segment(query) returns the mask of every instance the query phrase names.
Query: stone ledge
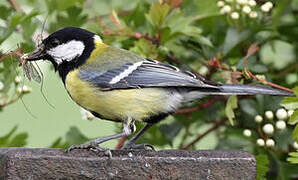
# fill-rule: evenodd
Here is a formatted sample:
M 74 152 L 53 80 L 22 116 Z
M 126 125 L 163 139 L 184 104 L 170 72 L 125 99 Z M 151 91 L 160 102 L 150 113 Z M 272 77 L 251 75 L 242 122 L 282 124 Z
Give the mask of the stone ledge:
M 174 150 L 149 151 L 137 150 L 112 150 L 113 157 L 111 158 L 105 156 L 102 152 L 98 153 L 82 150 L 77 150 L 67 153 L 60 149 L 34 148 L 0 148 L 0 179 L 11 179 L 15 180 L 20 179 L 230 179 L 256 179 L 256 162 L 254 157 L 250 154 L 244 151 L 234 150 L 206 150 L 196 151 Z

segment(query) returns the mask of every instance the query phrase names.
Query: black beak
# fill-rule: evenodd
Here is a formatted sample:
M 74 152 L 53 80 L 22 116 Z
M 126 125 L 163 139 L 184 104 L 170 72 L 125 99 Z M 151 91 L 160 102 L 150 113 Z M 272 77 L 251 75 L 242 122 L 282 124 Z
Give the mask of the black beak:
M 35 61 L 40 60 L 45 58 L 46 54 L 45 48 L 44 44 L 40 44 L 35 50 L 30 53 L 24 55 L 23 58 L 29 61 Z

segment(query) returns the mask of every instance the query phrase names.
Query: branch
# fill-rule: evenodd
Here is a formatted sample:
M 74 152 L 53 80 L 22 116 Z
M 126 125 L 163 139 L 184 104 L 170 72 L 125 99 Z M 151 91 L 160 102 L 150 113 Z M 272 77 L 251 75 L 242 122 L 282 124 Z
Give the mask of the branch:
M 118 141 L 118 142 L 115 148 L 116 149 L 121 149 L 123 146 L 125 142 L 128 138 L 128 136 L 125 136 L 121 137 Z
M 188 144 L 181 148 L 182 149 L 186 150 L 188 149 L 199 141 L 204 137 L 210 133 L 211 132 L 215 130 L 225 123 L 227 120 L 227 118 L 223 118 L 219 121 L 214 123 L 214 125 L 202 134 L 200 135 L 194 140 Z
M 251 72 L 247 71 L 246 70 L 246 75 L 247 75 L 251 78 L 256 80 L 264 84 L 266 84 L 272 87 L 286 91 L 291 92 L 293 92 L 294 91 L 290 89 L 276 84 L 259 78 L 252 74 Z M 215 58 L 214 58 L 210 60 L 206 63 L 210 66 L 212 66 L 223 70 L 230 71 L 230 72 L 240 74 L 245 77 L 244 73 L 242 72 L 236 71 L 232 69 L 221 65 L 219 61 Z
M 293 94 L 293 90 L 290 89 L 276 84 L 265 80 L 259 78 L 254 75 L 250 72 L 248 72 L 248 75 L 252 78 L 264 84 L 268 84 L 269 86 L 274 87 L 285 91 L 292 92 Z
M 22 11 L 20 7 L 20 6 L 16 0 L 8 0 L 8 1 L 16 12 L 22 12 Z
M 203 109 L 208 107 L 214 104 L 218 99 L 219 98 L 213 98 L 209 100 L 209 101 L 202 103 L 197 106 L 186 108 L 177 110 L 175 114 L 187 114 Z
M 20 48 L 17 49 L 8 53 L 4 54 L 0 56 L 0 63 L 7 57 L 15 56 L 19 58 L 22 56 L 22 49 Z
M 152 42 L 152 44 L 157 45 L 158 47 L 160 39 L 155 37 L 151 37 L 147 34 L 142 34 L 138 32 L 134 32 L 136 33 L 133 33 L 132 37 L 136 38 L 137 39 L 143 38 L 147 40 Z

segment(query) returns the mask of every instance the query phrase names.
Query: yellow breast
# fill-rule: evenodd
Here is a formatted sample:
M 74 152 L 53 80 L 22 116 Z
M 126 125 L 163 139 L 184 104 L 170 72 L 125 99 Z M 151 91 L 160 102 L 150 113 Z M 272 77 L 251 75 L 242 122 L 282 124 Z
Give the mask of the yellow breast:
M 65 85 L 68 92 L 74 101 L 81 106 L 88 110 L 93 111 L 97 113 L 105 119 L 116 121 L 123 121 L 129 118 L 138 121 L 142 121 L 148 118 L 153 115 L 159 114 L 161 112 L 166 112 L 171 110 L 171 104 L 166 105 L 170 99 L 169 95 L 161 89 L 157 88 L 131 89 L 118 90 L 106 91 L 101 91 L 96 87 L 85 81 L 82 81 L 78 76 L 79 70 L 77 69 L 68 73 L 66 78 Z

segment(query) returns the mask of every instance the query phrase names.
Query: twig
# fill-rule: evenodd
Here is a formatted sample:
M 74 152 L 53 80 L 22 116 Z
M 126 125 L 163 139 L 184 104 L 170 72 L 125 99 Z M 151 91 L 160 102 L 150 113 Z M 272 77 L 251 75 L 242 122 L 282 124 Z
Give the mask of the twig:
M 273 87 L 283 90 L 290 92 L 294 93 L 292 92 L 294 91 L 290 89 L 279 85 L 273 83 L 259 78 L 254 75 L 250 72 L 248 72 L 248 75 L 252 78 L 262 83 L 267 84 L 272 87 Z
M 204 103 L 202 103 L 197 106 L 192 107 L 188 108 L 181 109 L 177 110 L 175 114 L 186 114 L 194 112 L 208 107 L 214 104 L 218 99 L 219 98 L 213 98 L 208 101 Z
M 168 52 L 167 57 L 174 62 L 179 65 L 184 65 L 184 64 L 181 60 L 176 57 L 171 53 L 169 53 Z
M 1 109 L 2 108 L 11 104 L 12 104 L 18 100 L 23 94 L 18 94 L 15 98 L 11 99 L 8 101 L 4 103 L 0 104 Z
M 20 58 L 22 55 L 22 49 L 19 48 L 15 50 L 8 53 L 4 54 L 0 56 L 0 64 L 6 57 L 11 56 L 16 56 Z
M 128 136 L 123 136 L 123 137 L 119 139 L 117 144 L 115 148 L 116 149 L 121 149 L 123 146 L 125 142 L 128 138 Z
M 222 65 L 221 64 L 216 58 L 214 58 L 210 60 L 207 62 L 207 65 L 213 67 L 224 70 L 232 72 L 234 72 L 234 70 L 230 68 L 226 67 Z
M 272 87 L 276 88 L 290 92 L 292 92 L 294 91 L 290 89 L 276 84 L 259 78 L 252 74 L 251 72 L 247 71 L 246 72 L 246 73 L 249 77 L 258 81 L 264 84 L 266 84 Z M 243 72 L 236 71 L 230 68 L 228 68 L 224 66 L 221 65 L 219 61 L 215 58 L 214 58 L 210 60 L 206 63 L 210 66 L 211 66 L 224 70 L 229 71 L 233 73 L 238 73 L 243 75 L 241 76 L 244 76 Z
M 280 78 L 290 73 L 290 72 L 295 70 L 298 69 L 298 63 L 294 63 L 296 64 L 292 64 L 287 68 L 278 74 L 275 78 Z
M 20 7 L 20 6 L 16 0 L 8 0 L 8 1 L 11 5 L 15 11 L 20 12 L 22 12 L 21 8 Z
M 202 134 L 197 137 L 197 138 L 188 144 L 181 148 L 182 149 L 186 149 L 184 150 L 188 149 L 199 141 L 204 137 L 210 133 L 211 132 L 215 130 L 225 123 L 227 120 L 227 118 L 223 118 L 219 121 L 214 123 L 214 125 Z
M 147 34 L 142 34 L 138 32 L 136 32 L 131 36 L 138 39 L 143 38 L 147 40 L 153 42 L 151 43 L 158 46 L 159 44 L 160 39 L 155 37 L 151 37 Z

